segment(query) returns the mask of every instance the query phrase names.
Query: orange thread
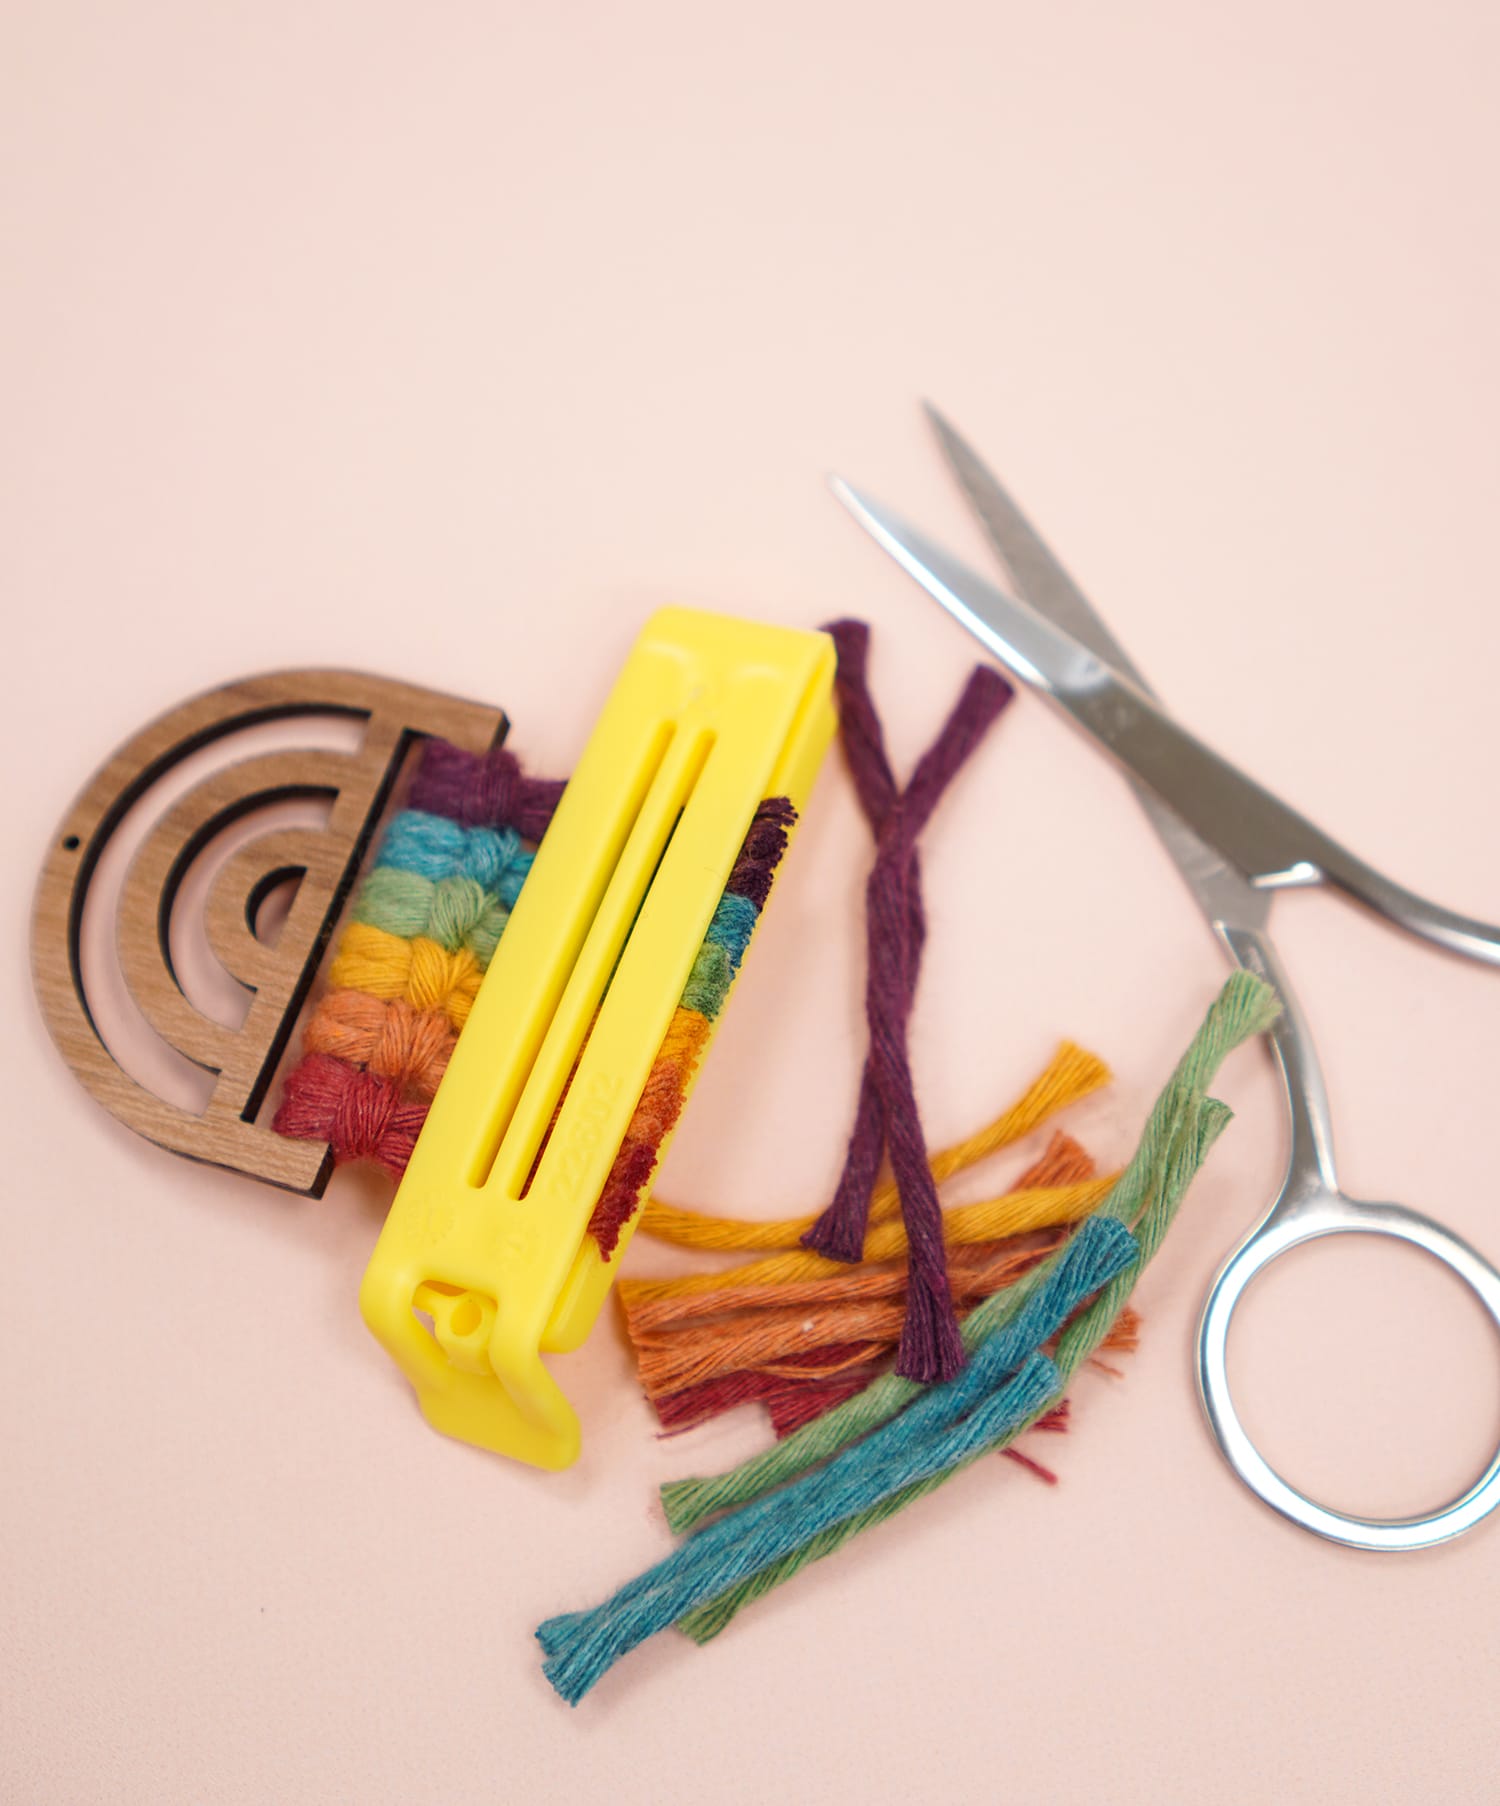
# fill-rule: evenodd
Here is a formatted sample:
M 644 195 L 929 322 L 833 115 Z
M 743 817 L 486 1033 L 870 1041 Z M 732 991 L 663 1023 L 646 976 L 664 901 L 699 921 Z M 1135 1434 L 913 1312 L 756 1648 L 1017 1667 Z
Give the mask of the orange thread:
M 730 1287 L 705 1295 L 642 1297 L 633 1290 L 622 1298 L 628 1332 L 635 1347 L 641 1382 L 650 1397 L 678 1391 L 730 1373 L 754 1370 L 788 1379 L 818 1377 L 881 1358 L 897 1344 L 904 1320 L 908 1276 L 904 1266 L 848 1268 L 840 1263 L 835 1273 L 797 1287 Z M 1059 1243 L 1063 1230 L 1043 1234 L 1025 1249 L 1007 1245 L 959 1246 L 950 1250 L 949 1276 L 960 1312 L 1019 1278 Z M 1017 1190 L 1084 1181 L 1094 1173 L 1095 1161 L 1075 1139 L 1057 1131 L 1041 1157 L 1021 1175 Z M 849 1350 L 847 1357 L 829 1367 L 828 1350 L 835 1345 Z M 822 1351 L 809 1367 L 809 1351 Z
M 652 1282 L 622 1281 L 620 1293 L 629 1332 L 634 1339 L 683 1319 L 763 1307 L 769 1302 L 765 1285 L 723 1284 L 710 1291 L 661 1293 L 651 1290 Z M 775 1287 L 774 1304 L 788 1307 L 905 1296 L 905 1268 L 899 1264 L 876 1265 L 867 1263 L 852 1268 L 841 1264 L 829 1274 Z M 1042 1156 L 1018 1178 L 1016 1191 L 1081 1183 L 1094 1175 L 1095 1162 L 1069 1134 L 1056 1131 Z M 956 1294 L 972 1295 L 979 1271 L 998 1258 L 995 1249 L 984 1244 L 950 1245 L 950 1269 Z M 1045 1247 L 1054 1246 L 1061 1231 L 1050 1235 Z M 946 1228 L 952 1211 L 945 1213 L 945 1237 L 953 1242 Z
M 904 1261 L 851 1267 L 825 1262 L 830 1271 L 779 1284 L 735 1283 L 735 1274 L 702 1277 L 727 1282 L 697 1291 L 664 1291 L 661 1282 L 628 1282 L 621 1287 L 622 1305 L 643 1388 L 666 1427 L 681 1429 L 740 1403 L 761 1402 L 782 1420 L 800 1421 L 799 1393 L 807 1393 L 806 1415 L 815 1414 L 864 1384 L 893 1355 L 902 1332 L 908 1279 Z M 948 1231 L 974 1207 L 959 1207 L 944 1214 L 954 1301 L 963 1315 L 988 1296 L 1012 1284 L 1055 1248 L 1067 1233 L 1064 1226 L 979 1243 L 959 1241 Z M 1058 1130 L 1041 1156 L 1021 1174 L 1009 1200 L 1051 1195 L 1093 1180 L 1094 1160 L 1074 1138 Z M 1126 1353 L 1137 1344 L 1137 1318 L 1127 1309 L 1103 1348 Z M 872 1232 L 871 1241 L 887 1240 L 901 1226 L 893 1222 Z M 1103 1371 L 1116 1371 L 1096 1358 Z
M 305 1051 L 328 1054 L 361 1066 L 400 1084 L 421 1098 L 433 1096 L 456 1043 L 456 1032 L 445 1013 L 435 1010 L 416 1010 L 405 998 L 381 999 L 360 991 L 342 990 L 326 993 L 308 1023 L 305 1036 Z

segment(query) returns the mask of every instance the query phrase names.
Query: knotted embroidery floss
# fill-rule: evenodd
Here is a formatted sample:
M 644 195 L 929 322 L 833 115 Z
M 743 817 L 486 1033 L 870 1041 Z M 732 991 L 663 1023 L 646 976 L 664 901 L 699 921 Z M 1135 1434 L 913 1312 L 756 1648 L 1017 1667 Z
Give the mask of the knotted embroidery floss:
M 525 777 L 514 755 L 503 747 L 475 756 L 436 739 L 424 743 L 407 806 L 391 820 L 372 868 L 364 878 L 329 972 L 329 986 L 306 1026 L 303 1058 L 287 1075 L 273 1127 L 286 1137 L 329 1142 L 337 1162 L 370 1159 L 397 1178 L 404 1171 L 439 1080 L 532 862 L 531 837 L 540 837 L 561 794 L 562 784 Z
M 307 1024 L 303 1058 L 287 1075 L 274 1126 L 284 1136 L 330 1142 L 336 1162 L 370 1159 L 398 1178 L 405 1169 L 438 1083 L 534 858 L 534 849 L 562 795 L 562 782 L 529 778 L 504 747 L 479 756 L 434 739 L 424 745 L 407 807 L 394 817 L 361 888 L 329 972 L 329 988 Z M 587 1228 L 606 1257 L 639 1205 L 666 1136 L 679 1118 L 688 1085 L 743 960 L 786 847 L 796 813 L 786 798 L 769 798 L 757 809 Z

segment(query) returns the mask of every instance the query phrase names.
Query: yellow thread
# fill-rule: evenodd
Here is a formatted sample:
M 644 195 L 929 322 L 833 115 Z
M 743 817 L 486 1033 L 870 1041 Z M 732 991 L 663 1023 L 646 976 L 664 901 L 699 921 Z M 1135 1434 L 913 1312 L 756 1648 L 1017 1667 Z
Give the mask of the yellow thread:
M 329 982 L 334 988 L 358 990 L 385 1000 L 403 998 L 418 1010 L 441 1009 L 457 1030 L 465 1024 L 482 976 L 477 960 L 466 947 L 451 952 L 427 937 L 404 939 L 367 924 L 352 922 L 343 934 L 338 954 L 329 968 Z
M 1017 1102 L 975 1134 L 931 1156 L 930 1165 L 935 1181 L 939 1184 L 996 1151 L 1023 1138 L 1053 1114 L 1107 1084 L 1112 1074 L 1101 1059 L 1072 1043 L 1064 1041 L 1040 1075 Z M 639 1227 L 642 1232 L 668 1242 L 708 1250 L 796 1249 L 817 1214 L 756 1222 L 711 1215 L 652 1199 L 645 1206 Z M 872 1226 L 895 1220 L 899 1212 L 899 1197 L 894 1183 L 887 1177 L 873 1194 L 870 1219 Z M 867 1238 L 866 1259 L 881 1258 L 872 1252 L 873 1234 Z
M 1118 1173 L 1071 1185 L 1018 1191 L 970 1205 L 957 1207 L 944 1213 L 945 1239 L 951 1244 L 974 1244 L 1077 1221 L 1097 1207 L 1116 1182 Z M 725 1286 L 775 1285 L 850 1272 L 849 1266 L 797 1249 L 720 1272 L 694 1274 L 660 1280 L 620 1280 L 619 1289 L 626 1300 L 651 1299 L 712 1291 Z M 906 1252 L 905 1226 L 894 1220 L 874 1227 L 866 1238 L 865 1261 L 893 1260 Z
M 384 999 L 392 999 L 404 994 L 409 961 L 409 941 L 357 921 L 348 926 L 341 940 L 339 950 L 329 970 L 329 982 L 333 987 L 361 990 Z
M 1100 1057 L 1070 1042 L 1063 1042 L 1045 1069 L 1011 1108 L 978 1132 L 931 1157 L 929 1166 L 938 1185 L 998 1150 L 1025 1137 L 1050 1116 L 1109 1084 L 1113 1075 Z M 887 1182 L 872 1199 L 871 1222 L 882 1222 L 898 1214 L 899 1200 L 894 1185 Z

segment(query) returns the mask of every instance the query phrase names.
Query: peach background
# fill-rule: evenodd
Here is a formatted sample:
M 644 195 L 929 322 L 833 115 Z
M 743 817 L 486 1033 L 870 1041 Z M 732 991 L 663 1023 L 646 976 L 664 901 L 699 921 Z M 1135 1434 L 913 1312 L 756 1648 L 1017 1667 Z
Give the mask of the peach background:
M 1283 1131 L 1266 1057 L 1245 1051 L 1221 1080 L 1240 1116 L 1141 1295 L 1147 1336 L 1123 1383 L 1082 1382 L 1055 1491 L 990 1463 L 753 1611 L 709 1652 L 661 1637 L 572 1714 L 544 1686 L 529 1633 L 548 1612 L 590 1602 L 669 1546 L 652 1488 L 758 1445 L 754 1422 L 658 1444 L 612 1322 L 568 1366 L 588 1445 L 576 1470 L 550 1479 L 436 1438 L 358 1322 L 353 1293 L 378 1220 L 379 1185 L 341 1179 L 317 1207 L 172 1160 L 110 1123 L 63 1071 L 30 1000 L 24 953 L 31 878 L 69 795 L 115 742 L 181 695 L 267 665 L 347 661 L 501 701 L 539 769 L 567 767 L 644 612 L 666 598 L 804 624 L 855 611 L 876 624 L 875 677 L 903 769 L 936 726 L 975 651 L 844 519 L 820 480 L 838 468 L 983 555 L 915 410 L 930 392 L 995 460 L 1181 716 L 1376 862 L 1455 906 L 1500 917 L 1493 821 L 1500 161 L 1496 12 L 1482 4 L 871 4 L 227 4 L 3 7 L 3 473 L 9 872 L 0 895 L 10 1132 L 0 1243 L 0 1797 L 31 1803 L 626 1799 L 1492 1800 L 1500 1529 L 1405 1561 L 1338 1551 L 1278 1522 L 1236 1487 L 1210 1447 L 1190 1385 L 1190 1335 L 1208 1277 L 1278 1178 Z M 1071 1034 L 1116 1063 L 1117 1087 L 1073 1121 L 1103 1156 L 1119 1156 L 1223 970 L 1185 892 L 1106 764 L 1033 700 L 1020 702 L 933 826 L 927 867 L 934 927 L 914 1037 L 933 1139 L 975 1125 Z M 1236 1352 L 1251 1417 L 1291 1473 L 1336 1502 L 1389 1511 L 1435 1501 L 1467 1478 L 1500 1424 L 1494 1338 L 1438 1272 L 1378 1249 L 1311 1255 L 1265 1284 Z M 1422 1203 L 1500 1256 L 1491 1172 L 1500 983 L 1314 895 L 1282 904 L 1277 929 L 1321 1040 L 1350 1189 Z M 836 1171 L 857 1075 L 863 827 L 832 765 L 662 1192 L 765 1214 L 820 1201 Z

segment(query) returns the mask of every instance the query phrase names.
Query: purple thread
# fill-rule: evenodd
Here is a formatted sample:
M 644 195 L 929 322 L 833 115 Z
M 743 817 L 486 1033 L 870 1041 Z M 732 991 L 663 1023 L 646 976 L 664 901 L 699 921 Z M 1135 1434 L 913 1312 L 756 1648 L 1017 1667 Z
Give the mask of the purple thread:
M 787 797 L 773 797 L 763 801 L 759 806 L 725 887 L 726 893 L 743 896 L 753 903 L 757 911 L 764 909 L 775 873 L 788 844 L 790 830 L 796 820 L 796 811 Z
M 843 750 L 861 804 L 876 834 L 877 852 L 866 886 L 868 964 L 866 1011 L 870 1040 L 844 1169 L 831 1204 L 803 1238 L 805 1245 L 830 1258 L 852 1262 L 862 1257 L 870 1200 L 883 1152 L 889 1153 L 908 1239 L 907 1309 L 895 1370 L 905 1378 L 926 1382 L 948 1379 L 963 1366 L 963 1350 L 947 1275 L 941 1213 L 917 1107 L 907 1045 L 908 1027 L 926 929 L 916 842 L 946 788 L 1014 693 L 993 667 L 976 668 L 934 743 L 920 760 L 904 793 L 896 786 L 867 678 L 869 629 L 862 623 L 842 620 L 829 627 L 838 655 L 836 685 Z
M 515 755 L 502 745 L 477 756 L 442 740 L 430 739 L 424 744 L 409 798 L 409 807 L 456 821 L 467 827 L 512 828 L 526 841 L 540 842 L 562 795 L 565 781 L 527 777 Z

